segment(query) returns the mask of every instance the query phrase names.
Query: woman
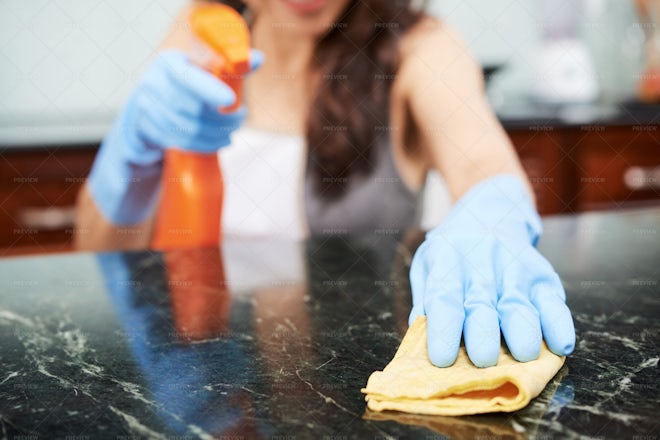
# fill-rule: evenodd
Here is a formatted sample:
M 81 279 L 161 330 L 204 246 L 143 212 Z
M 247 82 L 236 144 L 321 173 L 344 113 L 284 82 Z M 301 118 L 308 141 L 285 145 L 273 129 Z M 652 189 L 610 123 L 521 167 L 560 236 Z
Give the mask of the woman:
M 79 203 L 78 243 L 82 248 L 147 247 L 162 164 L 162 148 L 171 145 L 194 150 L 213 151 L 234 143 L 220 152 L 227 186 L 224 226 L 229 233 L 285 233 L 295 235 L 406 228 L 416 223 L 420 190 L 428 170 L 437 169 L 443 176 L 456 203 L 446 220 L 431 231 L 414 256 L 410 275 L 413 294 L 412 322 L 419 315 L 427 315 L 429 359 L 437 366 L 453 364 L 463 335 L 469 357 L 479 368 L 497 364 L 501 331 L 513 356 L 522 362 L 537 358 L 543 335 L 550 349 L 561 356 L 572 352 L 575 336 L 562 285 L 552 267 L 534 248 L 542 230 L 528 183 L 513 148 L 485 99 L 481 71 L 458 36 L 445 24 L 410 9 L 409 2 L 382 0 L 248 0 L 253 44 L 267 60 L 246 81 L 245 111 L 222 113 L 217 108 L 230 105 L 236 98 L 227 86 L 189 63 L 183 51 L 166 51 L 154 63 L 136 89 L 103 144 Z M 166 45 L 181 48 L 185 26 L 176 26 Z M 263 173 L 269 166 L 277 169 L 280 180 L 268 180 Z M 252 65 L 259 66 L 261 54 L 253 51 Z M 272 154 L 265 162 L 261 154 Z

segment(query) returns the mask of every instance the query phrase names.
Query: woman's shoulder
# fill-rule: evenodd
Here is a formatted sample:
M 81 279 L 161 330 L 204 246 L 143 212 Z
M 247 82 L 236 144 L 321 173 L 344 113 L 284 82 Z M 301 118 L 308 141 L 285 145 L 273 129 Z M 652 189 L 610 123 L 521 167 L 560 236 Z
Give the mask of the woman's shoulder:
M 406 30 L 401 40 L 401 48 L 404 50 L 409 50 L 421 43 L 425 42 L 430 38 L 437 38 L 447 34 L 451 29 L 449 24 L 437 17 L 427 14 L 423 14 L 413 25 Z
M 462 36 L 448 23 L 436 17 L 425 15 L 402 36 L 400 43 L 401 65 L 402 67 L 414 60 L 420 61 L 434 67 L 449 66 L 461 63 L 456 67 L 467 67 L 478 64 Z
M 440 72 L 461 74 L 466 73 L 480 73 L 480 67 L 464 39 L 450 24 L 436 17 L 425 15 L 402 36 L 399 47 L 400 53 L 400 68 L 399 73 L 403 76 L 409 74 L 416 77 L 421 74 L 432 72 L 436 73 Z

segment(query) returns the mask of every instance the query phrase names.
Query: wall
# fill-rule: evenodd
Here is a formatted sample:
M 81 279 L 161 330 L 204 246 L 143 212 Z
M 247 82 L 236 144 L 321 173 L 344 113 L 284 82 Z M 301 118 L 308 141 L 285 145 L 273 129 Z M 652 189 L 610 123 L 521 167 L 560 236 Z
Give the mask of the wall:
M 507 88 L 513 87 L 518 91 L 528 90 L 529 86 L 529 78 L 533 70 L 532 61 L 534 52 L 539 39 L 535 7 L 533 0 L 491 0 L 487 1 L 471 0 L 433 0 L 428 3 L 430 12 L 442 18 L 458 29 L 466 40 L 477 59 L 483 64 L 503 64 L 506 69 Z
M 535 63 L 539 51 L 542 33 L 549 28 L 550 15 L 565 20 L 578 22 L 577 33 L 587 48 L 593 68 L 593 75 L 599 91 L 598 98 L 605 102 L 616 102 L 632 98 L 642 65 L 642 47 L 645 33 L 639 25 L 632 0 L 519 0 L 515 1 L 505 0 L 433 0 L 429 2 L 431 11 L 445 19 L 459 29 L 470 45 L 476 57 L 484 64 L 504 63 L 503 71 L 493 82 L 490 93 L 491 99 L 495 105 L 527 98 L 534 95 L 539 82 L 544 80 L 543 73 L 537 70 Z
M 94 142 L 100 139 L 134 83 L 153 55 L 154 50 L 176 13 L 188 0 L 1 0 L 0 5 L 0 108 L 0 145 L 70 142 Z M 536 0 L 432 0 L 428 2 L 429 12 L 444 18 L 462 33 L 476 56 L 484 64 L 505 64 L 505 70 L 494 81 L 489 93 L 494 104 L 511 101 L 530 94 L 534 77 L 534 58 L 539 40 L 539 28 L 543 25 L 537 16 Z M 594 51 L 601 81 L 612 100 L 628 94 L 635 83 L 630 68 L 637 60 L 630 53 L 635 52 L 641 32 L 631 32 L 631 2 L 623 0 L 587 0 L 589 16 L 583 20 L 586 37 Z M 574 0 L 557 1 L 557 7 L 569 4 Z
M 28 0 L 1 0 L 0 5 L 0 88 L 0 144 L 10 144 L 71 141 L 82 142 L 98 140 L 106 130 L 110 121 L 153 54 L 168 25 L 187 0 Z

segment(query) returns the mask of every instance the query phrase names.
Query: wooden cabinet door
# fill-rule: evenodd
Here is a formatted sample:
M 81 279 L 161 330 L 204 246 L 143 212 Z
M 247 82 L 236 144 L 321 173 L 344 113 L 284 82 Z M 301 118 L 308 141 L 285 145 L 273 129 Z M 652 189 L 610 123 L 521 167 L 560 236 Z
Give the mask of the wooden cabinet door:
M 610 126 L 586 132 L 575 132 L 570 135 L 575 147 L 575 162 L 579 173 L 570 184 L 575 187 L 577 208 L 581 211 L 599 209 L 613 209 L 660 203 L 660 132 L 657 125 L 643 125 L 638 126 Z
M 543 215 L 571 212 L 574 210 L 574 197 L 566 182 L 571 179 L 573 172 L 572 161 L 567 150 L 565 142 L 565 133 L 550 126 L 543 126 L 512 130 L 508 132 L 534 190 L 538 211 Z
M 89 172 L 96 153 L 94 146 L 81 147 L 25 148 L 20 148 L 0 150 L 0 256 L 16 255 L 23 253 L 58 251 L 70 249 L 72 239 L 74 208 L 77 195 Z

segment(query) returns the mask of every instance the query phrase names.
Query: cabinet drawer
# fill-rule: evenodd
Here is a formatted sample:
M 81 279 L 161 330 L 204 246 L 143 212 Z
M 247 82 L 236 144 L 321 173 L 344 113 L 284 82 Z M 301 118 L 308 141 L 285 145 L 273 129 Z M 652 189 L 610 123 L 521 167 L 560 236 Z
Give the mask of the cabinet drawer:
M 96 152 L 95 146 L 88 147 L 11 149 L 0 150 L 0 256 L 21 253 L 21 248 L 27 247 L 46 250 L 54 246 L 58 249 L 63 249 L 71 243 L 74 208 L 78 192 L 91 168 Z
M 609 127 L 583 135 L 576 140 L 578 179 L 573 182 L 577 190 L 577 205 L 580 210 L 626 207 L 660 202 L 660 132 L 657 125 L 645 126 Z
M 508 133 L 535 192 L 537 207 L 541 215 L 554 214 L 564 212 L 571 212 L 573 199 L 570 195 L 566 182 L 570 177 L 571 168 L 567 153 L 564 149 L 564 133 L 551 127 L 531 127 L 527 130 L 510 130 Z

